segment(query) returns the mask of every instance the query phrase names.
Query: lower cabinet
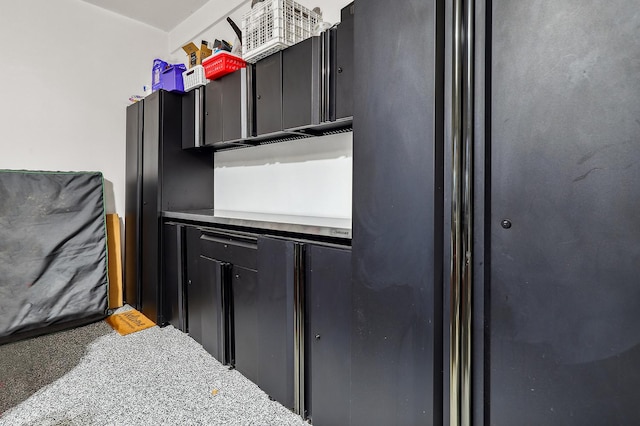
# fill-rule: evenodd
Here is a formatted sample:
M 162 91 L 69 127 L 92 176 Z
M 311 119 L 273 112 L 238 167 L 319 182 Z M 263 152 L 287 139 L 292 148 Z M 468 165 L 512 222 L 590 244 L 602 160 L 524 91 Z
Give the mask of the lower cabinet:
M 256 384 L 271 397 L 286 407 L 297 411 L 295 377 L 296 366 L 295 351 L 294 319 L 295 301 L 294 297 L 296 258 L 299 247 L 294 241 L 267 237 L 259 237 L 258 242 L 258 353 L 258 378 Z
M 317 426 L 330 425 L 349 425 L 350 353 L 351 283 L 351 249 L 342 247 L 307 244 L 305 252 L 305 337 L 305 393 L 307 417 Z
M 349 247 L 246 233 L 237 233 L 185 224 L 165 223 L 163 227 L 163 277 L 169 322 L 188 334 L 221 363 L 232 365 L 272 398 L 320 426 L 349 423 L 351 287 L 351 252 Z

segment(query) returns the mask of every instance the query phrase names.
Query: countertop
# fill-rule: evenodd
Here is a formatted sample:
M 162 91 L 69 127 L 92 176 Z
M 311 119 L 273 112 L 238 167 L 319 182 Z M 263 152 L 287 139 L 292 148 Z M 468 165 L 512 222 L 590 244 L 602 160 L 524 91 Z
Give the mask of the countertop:
M 210 224 L 228 225 L 263 230 L 270 230 L 331 237 L 345 239 L 352 239 L 351 218 L 338 218 L 292 215 L 235 211 L 208 209 L 200 210 L 163 211 L 162 216 L 166 218 L 199 222 Z

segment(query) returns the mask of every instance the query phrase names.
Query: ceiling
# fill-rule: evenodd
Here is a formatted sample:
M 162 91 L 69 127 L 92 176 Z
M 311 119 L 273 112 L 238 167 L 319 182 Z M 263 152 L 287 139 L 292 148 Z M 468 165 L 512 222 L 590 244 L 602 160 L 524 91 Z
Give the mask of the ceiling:
M 86 2 L 116 13 L 147 24 L 167 32 L 173 29 L 181 22 L 182 22 L 210 0 L 81 0 Z

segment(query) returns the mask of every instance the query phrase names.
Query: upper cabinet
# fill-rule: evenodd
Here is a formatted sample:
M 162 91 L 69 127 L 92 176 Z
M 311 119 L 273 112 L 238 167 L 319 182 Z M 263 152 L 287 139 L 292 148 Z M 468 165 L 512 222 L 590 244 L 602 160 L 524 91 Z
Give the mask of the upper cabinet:
M 185 95 L 183 105 L 183 148 L 212 147 L 216 149 L 233 148 L 326 134 L 350 129 L 352 119 L 353 91 L 354 16 L 352 3 L 341 11 L 342 22 L 332 28 L 264 58 L 245 68 L 209 82 L 206 86 L 193 90 Z
M 353 100 L 354 64 L 353 60 L 354 50 L 354 5 L 353 3 L 342 9 L 341 14 L 341 22 L 336 29 L 332 30 L 333 42 L 332 51 L 335 53 L 332 56 L 332 64 L 330 77 L 332 88 L 335 90 L 333 98 L 335 101 L 335 120 L 343 120 L 353 117 Z
M 278 52 L 261 60 L 256 63 L 255 93 L 256 105 L 255 103 L 256 117 L 256 135 L 259 136 L 271 134 L 282 130 L 282 118 L 283 114 L 282 105 L 283 78 L 282 65 L 282 52 Z

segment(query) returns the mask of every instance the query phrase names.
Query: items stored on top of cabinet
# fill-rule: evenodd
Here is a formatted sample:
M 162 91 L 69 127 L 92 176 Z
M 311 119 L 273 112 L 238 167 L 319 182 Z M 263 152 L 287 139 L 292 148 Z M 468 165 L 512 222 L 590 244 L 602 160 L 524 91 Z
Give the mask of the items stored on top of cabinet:
M 308 9 L 293 0 L 268 0 L 256 4 L 242 18 L 242 29 L 243 39 L 242 44 L 244 61 L 252 63 L 306 39 L 312 35 L 315 25 L 322 21 L 322 14 Z

